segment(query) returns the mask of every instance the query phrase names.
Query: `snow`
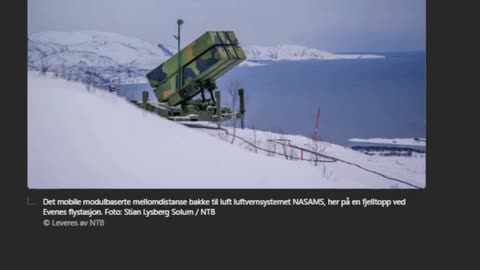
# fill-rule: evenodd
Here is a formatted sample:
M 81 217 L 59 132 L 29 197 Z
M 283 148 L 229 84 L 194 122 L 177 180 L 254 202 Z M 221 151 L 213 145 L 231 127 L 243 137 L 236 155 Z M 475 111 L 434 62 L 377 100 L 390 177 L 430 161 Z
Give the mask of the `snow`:
M 357 59 L 371 59 L 384 58 L 384 56 L 379 55 L 357 54 L 337 54 L 297 45 L 278 45 L 274 47 L 264 46 L 249 46 L 245 47 L 245 51 L 248 60 L 276 61 L 281 60 L 334 60 Z
M 64 78 L 81 81 L 93 84 L 116 83 L 146 83 L 145 74 L 172 56 L 175 50 L 165 45 L 148 42 L 132 37 L 128 37 L 113 33 L 92 31 L 83 31 L 79 32 L 44 32 L 30 35 L 28 45 L 28 69 L 39 71 L 43 68 L 55 73 Z
M 416 141 L 415 138 L 395 138 L 391 139 L 383 138 L 371 138 L 367 139 L 357 138 L 351 138 L 353 139 L 349 139 L 349 141 L 354 142 L 364 143 L 379 144 L 397 145 L 404 146 L 426 146 L 426 142 L 425 138 L 418 138 Z
M 245 61 L 244 61 L 239 64 L 240 67 L 253 67 L 264 66 L 267 64 L 263 63 L 260 63 L 252 61 L 247 61 L 249 60 Z
M 123 36 L 115 33 L 91 31 L 84 31 L 80 32 L 44 32 L 31 35 L 29 39 L 51 45 L 57 45 L 66 49 L 68 53 L 72 58 L 66 63 L 72 63 L 83 60 L 82 53 L 91 53 L 113 61 L 121 65 L 129 65 L 134 63 L 139 68 L 152 69 L 173 55 L 171 50 L 165 44 L 160 46 L 153 43 L 141 40 L 136 38 Z M 91 63 L 96 67 L 100 63 Z
M 420 186 L 425 186 L 425 156 L 421 157 L 387 156 L 370 156 L 346 147 L 322 141 L 317 148 L 317 152 L 321 152 L 326 155 L 346 161 L 354 163 L 371 170 Z M 385 181 L 385 179 L 380 178 L 376 178 L 376 175 L 369 174 L 363 175 L 364 171 L 356 169 L 350 165 L 338 162 L 326 163 L 318 166 L 322 171 L 322 176 L 330 180 L 347 179 L 358 180 L 362 179 L 365 188 L 375 188 L 377 184 L 369 181 L 375 179 L 383 184 L 388 184 L 387 188 L 398 183 Z M 279 134 L 274 132 L 254 130 L 246 128 L 244 130 L 237 128 L 234 133 L 250 142 L 256 141 L 256 145 L 265 149 L 271 149 L 273 145 L 269 145 L 268 140 L 275 139 L 285 139 L 290 140 L 292 144 L 311 150 L 312 140 L 302 135 Z M 252 147 L 241 140 L 235 139 L 233 143 L 244 149 L 253 151 Z M 212 136 L 218 136 L 224 133 L 213 130 L 202 130 Z M 300 150 L 295 150 L 293 155 L 300 158 Z M 308 159 L 312 158 L 309 153 L 304 152 L 304 158 Z M 275 154 L 275 158 L 284 160 L 285 156 Z M 281 146 L 276 145 L 277 152 L 282 152 Z M 232 134 L 233 132 L 231 127 L 226 127 Z M 264 152 L 258 151 L 259 154 L 268 155 Z M 400 188 L 406 187 L 400 184 Z M 287 150 L 290 156 L 290 149 Z
M 310 162 L 287 160 L 278 155 L 273 157 L 254 152 L 238 140 L 231 144 L 221 138 L 219 131 L 192 129 L 140 109 L 123 98 L 109 92 L 96 89 L 88 91 L 85 85 L 56 78 L 50 72 L 45 76 L 29 71 L 28 76 L 28 184 L 30 188 L 46 189 L 77 188 L 377 188 L 408 187 L 344 163 L 336 162 L 313 166 Z M 371 157 L 341 146 L 323 142 L 326 153 L 348 160 L 424 187 L 425 183 L 425 159 L 401 157 Z M 264 145 L 269 137 L 281 136 L 272 132 L 256 131 L 257 142 Z M 309 139 L 298 135 L 284 135 L 298 145 L 309 143 Z M 252 140 L 254 132 L 248 129 L 242 130 L 237 129 L 236 134 Z
M 156 44 L 133 37 L 126 36 L 115 33 L 93 31 L 63 32 L 48 31 L 30 35 L 28 41 L 28 66 L 29 70 L 39 71 L 43 69 L 56 73 L 61 77 L 71 80 L 76 80 L 91 84 L 130 83 L 147 83 L 146 74 L 176 53 L 176 49 L 163 44 Z M 247 61 L 243 61 L 239 66 L 246 67 L 254 67 L 266 65 L 256 61 L 303 60 L 330 60 L 384 58 L 383 56 L 373 55 L 343 54 L 336 54 L 296 45 L 280 45 L 275 47 L 259 46 L 245 46 L 245 52 L 247 56 Z

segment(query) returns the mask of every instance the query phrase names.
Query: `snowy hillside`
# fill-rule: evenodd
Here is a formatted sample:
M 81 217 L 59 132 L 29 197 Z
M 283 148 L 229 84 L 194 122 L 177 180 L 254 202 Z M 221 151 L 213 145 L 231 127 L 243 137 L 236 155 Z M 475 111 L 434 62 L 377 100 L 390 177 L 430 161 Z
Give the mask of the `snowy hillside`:
M 236 130 L 237 135 L 262 147 L 276 147 L 279 154 L 271 155 L 259 151 L 237 138 L 232 145 L 230 138 L 218 130 L 188 128 L 180 124 L 172 122 L 138 108 L 124 99 L 108 92 L 99 90 L 88 91 L 84 84 L 57 79 L 48 72 L 46 77 L 35 72 L 28 72 L 28 184 L 30 188 L 410 188 L 410 186 L 387 179 L 377 173 L 400 179 L 421 187 L 425 187 L 425 159 L 401 157 L 371 157 L 344 147 L 324 142 L 318 147 L 323 153 L 358 165 L 353 166 L 340 161 L 319 164 L 314 167 L 313 162 L 284 157 L 280 146 L 269 145 L 268 138 L 286 138 L 298 145 L 307 145 L 312 141 L 305 137 L 250 130 Z M 288 150 L 288 155 L 299 157 L 299 153 Z M 358 166 L 379 172 L 373 173 L 362 169 Z
M 91 31 L 82 31 L 80 32 L 44 32 L 31 35 L 28 40 L 28 66 L 29 70 L 39 71 L 43 70 L 53 72 L 64 78 L 92 84 L 123 83 L 147 83 L 145 75 L 174 54 L 177 49 L 161 44 L 156 44 L 138 39 L 133 37 L 129 37 L 114 33 Z M 248 61 L 244 61 L 240 66 L 256 66 L 263 65 L 255 61 L 298 60 L 309 60 L 313 59 L 322 60 L 379 58 L 383 56 L 335 54 L 295 45 L 282 45 L 277 47 L 251 46 L 244 47 Z
M 245 52 L 249 60 L 275 61 L 278 60 L 331 60 L 354 59 L 361 59 L 384 58 L 383 56 L 375 55 L 349 54 L 336 54 L 328 52 L 302 46 L 294 45 L 279 45 L 275 47 L 261 46 L 249 46 L 245 47 Z
M 146 82 L 145 74 L 173 55 L 174 49 L 164 45 L 158 45 L 137 39 L 116 34 L 92 31 L 82 32 L 47 32 L 30 35 L 28 45 L 28 66 L 30 70 L 42 70 L 42 68 L 55 73 L 64 78 L 95 84 L 118 82 L 125 83 Z

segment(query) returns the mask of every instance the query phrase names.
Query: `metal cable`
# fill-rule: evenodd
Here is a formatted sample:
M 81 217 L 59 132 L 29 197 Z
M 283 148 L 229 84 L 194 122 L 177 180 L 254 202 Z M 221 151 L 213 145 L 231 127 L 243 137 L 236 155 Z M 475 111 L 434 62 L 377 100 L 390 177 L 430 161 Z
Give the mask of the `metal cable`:
M 290 147 L 304 151 L 320 157 L 325 158 L 324 160 L 310 159 L 302 159 L 295 157 L 290 157 L 290 159 L 303 160 L 307 161 L 322 162 L 340 162 L 357 167 L 368 172 L 378 175 L 384 178 L 389 180 L 398 182 L 418 189 L 422 189 L 422 187 L 416 185 L 399 179 L 388 176 L 384 174 L 364 167 L 358 164 L 347 161 L 320 153 L 316 152 L 291 144 L 291 141 L 287 139 L 270 139 L 269 142 L 276 143 L 281 145 Z M 216 130 L 220 130 L 224 131 L 228 135 L 233 136 L 257 149 L 270 153 L 279 155 L 286 156 L 284 153 L 280 153 L 263 148 L 256 145 L 239 136 L 229 133 L 227 129 L 220 127 L 213 127 L 187 123 L 183 123 L 185 126 L 193 128 L 200 128 Z

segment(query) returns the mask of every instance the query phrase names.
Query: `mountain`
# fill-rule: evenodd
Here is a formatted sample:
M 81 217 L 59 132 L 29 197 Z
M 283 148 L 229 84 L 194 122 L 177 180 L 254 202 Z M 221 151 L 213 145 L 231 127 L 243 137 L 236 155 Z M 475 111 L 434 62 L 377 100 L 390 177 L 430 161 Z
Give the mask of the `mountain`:
M 249 60 L 273 61 L 280 60 L 330 60 L 353 59 L 362 59 L 381 58 L 385 57 L 378 55 L 352 54 L 337 54 L 297 45 L 279 45 L 275 47 L 263 46 L 245 46 L 245 52 Z
M 131 82 L 146 82 L 144 75 L 170 57 L 174 50 L 168 46 L 155 44 L 131 37 L 126 37 L 118 34 L 92 31 L 85 31 L 81 32 L 45 32 L 31 35 L 28 40 L 28 69 L 41 71 L 42 69 L 53 72 L 64 78 L 81 81 L 92 84 L 98 84 L 116 82 L 126 83 Z
M 60 77 L 71 80 L 80 81 L 91 84 L 128 83 L 147 83 L 145 75 L 174 54 L 176 49 L 163 44 L 157 44 L 141 40 L 133 37 L 129 37 L 114 33 L 92 31 L 70 32 L 54 32 L 50 31 L 30 35 L 28 39 L 28 69 L 36 71 L 48 71 L 56 73 Z M 257 46 L 246 46 L 245 50 L 248 60 L 243 62 L 240 66 L 254 66 L 263 65 L 257 61 L 299 60 L 325 60 L 348 59 L 379 58 L 383 56 L 367 55 L 336 54 L 296 45 L 280 45 L 275 47 Z
M 84 84 L 56 78 L 48 71 L 44 77 L 37 72 L 29 71 L 28 79 L 28 187 L 46 189 L 71 188 L 368 188 L 411 188 L 411 186 L 387 179 L 374 171 L 421 187 L 425 187 L 425 158 L 369 156 L 348 148 L 326 142 L 315 142 L 303 136 L 282 134 L 258 130 L 236 129 L 238 138 L 231 144 L 231 139 L 219 130 L 207 129 L 192 129 L 141 109 L 115 94 L 93 88 L 87 88 Z M 300 150 L 273 144 L 269 139 L 288 139 L 292 144 L 316 149 L 326 155 L 358 165 L 352 165 L 345 162 L 324 162 L 314 165 L 310 154 L 305 153 L 304 160 L 300 160 Z M 258 152 L 251 146 L 259 146 Z

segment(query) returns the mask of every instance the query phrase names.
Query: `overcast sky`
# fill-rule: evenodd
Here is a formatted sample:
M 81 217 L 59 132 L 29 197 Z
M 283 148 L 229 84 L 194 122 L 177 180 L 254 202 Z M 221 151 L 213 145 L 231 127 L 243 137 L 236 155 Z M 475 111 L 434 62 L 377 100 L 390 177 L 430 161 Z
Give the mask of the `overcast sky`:
M 260 45 L 297 44 L 335 52 L 375 52 L 421 50 L 425 50 L 425 0 L 167 0 L 28 0 L 28 34 L 46 31 L 69 31 L 92 30 L 114 32 L 154 42 L 159 42 L 171 45 L 177 44 L 172 35 L 176 33 L 176 19 L 181 18 L 186 22 L 182 27 L 182 45 L 187 44 L 206 31 L 215 30 L 231 30 L 235 31 L 242 45 Z

